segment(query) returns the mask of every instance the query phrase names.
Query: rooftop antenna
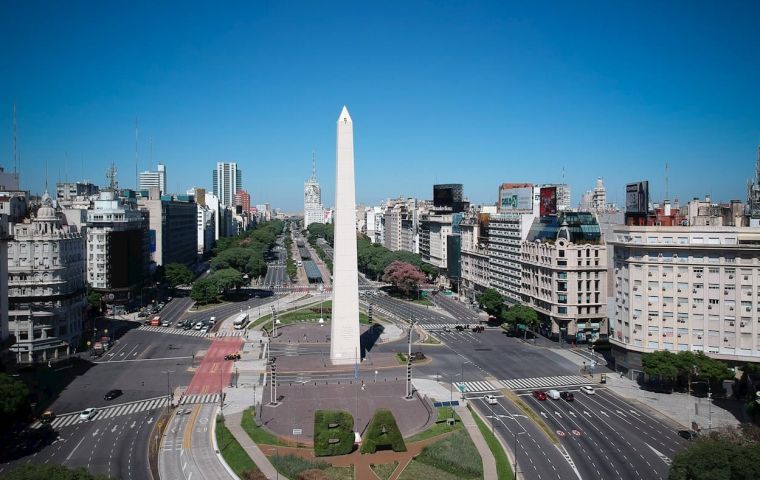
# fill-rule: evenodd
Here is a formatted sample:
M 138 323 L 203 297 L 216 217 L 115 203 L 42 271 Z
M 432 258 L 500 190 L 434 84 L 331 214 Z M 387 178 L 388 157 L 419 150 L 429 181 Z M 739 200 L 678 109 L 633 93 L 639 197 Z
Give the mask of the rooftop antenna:
M 118 188 L 117 169 L 114 163 L 112 162 L 111 166 L 107 169 L 106 176 L 108 180 L 109 184 L 109 189 L 115 192 Z
M 153 136 L 149 137 L 150 151 L 150 164 L 152 168 L 153 162 L 153 146 L 152 137 Z
M 48 162 L 49 161 L 45 160 L 45 193 L 49 192 L 48 191 Z
M 668 164 L 666 160 L 665 162 L 665 199 L 663 200 L 669 200 L 669 187 L 668 168 Z
M 138 120 L 136 116 L 135 121 L 135 181 L 136 179 L 135 190 L 139 189 L 138 158 L 138 133 L 139 129 Z
M 565 168 L 563 165 L 562 170 L 562 182 L 564 185 L 565 181 Z
M 14 100 L 13 109 L 13 170 L 14 174 L 18 172 L 19 165 L 18 165 L 17 142 L 17 132 L 16 109 L 16 104 Z

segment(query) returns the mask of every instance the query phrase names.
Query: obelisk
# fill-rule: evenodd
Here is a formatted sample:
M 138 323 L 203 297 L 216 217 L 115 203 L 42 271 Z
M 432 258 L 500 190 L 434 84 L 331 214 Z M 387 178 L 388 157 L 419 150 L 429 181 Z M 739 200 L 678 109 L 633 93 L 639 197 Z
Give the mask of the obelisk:
M 357 252 L 357 241 L 355 221 L 355 193 L 353 127 L 351 118 L 346 107 L 344 106 L 337 122 L 335 213 L 334 220 L 333 288 L 330 359 L 333 365 L 355 364 L 360 362 L 360 343 Z

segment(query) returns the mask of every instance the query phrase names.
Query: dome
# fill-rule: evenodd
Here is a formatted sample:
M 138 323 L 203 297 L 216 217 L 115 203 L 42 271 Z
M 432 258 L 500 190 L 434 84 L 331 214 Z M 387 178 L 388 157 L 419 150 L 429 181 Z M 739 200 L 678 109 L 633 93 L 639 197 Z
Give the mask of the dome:
M 40 207 L 37 213 L 37 220 L 57 220 L 56 210 L 49 204 L 44 206 Z

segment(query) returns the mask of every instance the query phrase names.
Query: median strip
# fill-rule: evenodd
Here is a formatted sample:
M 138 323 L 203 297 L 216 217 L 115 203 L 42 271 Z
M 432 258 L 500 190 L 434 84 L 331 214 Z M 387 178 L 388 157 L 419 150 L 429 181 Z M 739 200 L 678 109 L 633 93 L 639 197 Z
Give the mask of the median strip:
M 513 392 L 509 390 L 504 389 L 499 391 L 510 401 L 523 411 L 545 434 L 554 444 L 559 444 L 559 439 L 555 433 L 541 418 L 541 417 Z

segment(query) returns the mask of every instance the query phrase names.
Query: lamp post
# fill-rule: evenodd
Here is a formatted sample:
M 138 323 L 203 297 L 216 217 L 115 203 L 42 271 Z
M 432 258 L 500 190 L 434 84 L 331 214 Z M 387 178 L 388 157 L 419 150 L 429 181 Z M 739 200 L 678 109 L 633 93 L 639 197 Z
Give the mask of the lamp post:
M 170 384 L 170 374 L 174 373 L 174 371 L 172 371 L 166 370 L 168 371 L 163 371 L 160 373 L 166 373 L 167 375 L 167 392 L 168 406 L 171 407 L 172 405 L 172 400 Z
M 523 434 L 527 432 L 526 431 L 518 432 L 515 431 L 514 436 L 514 448 L 513 446 L 514 452 L 514 479 L 517 480 L 518 476 L 518 452 L 517 448 L 518 440 L 518 436 Z

